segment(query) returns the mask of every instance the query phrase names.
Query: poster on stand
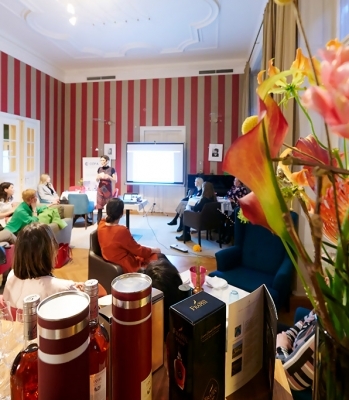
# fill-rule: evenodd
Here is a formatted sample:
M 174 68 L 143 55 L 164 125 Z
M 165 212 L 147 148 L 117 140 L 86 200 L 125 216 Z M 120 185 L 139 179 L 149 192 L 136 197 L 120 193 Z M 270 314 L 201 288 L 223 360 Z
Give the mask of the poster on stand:
M 83 165 L 83 186 L 84 186 L 86 190 L 97 190 L 97 188 L 98 182 L 96 181 L 97 171 L 100 166 L 100 157 L 83 157 L 82 161 Z

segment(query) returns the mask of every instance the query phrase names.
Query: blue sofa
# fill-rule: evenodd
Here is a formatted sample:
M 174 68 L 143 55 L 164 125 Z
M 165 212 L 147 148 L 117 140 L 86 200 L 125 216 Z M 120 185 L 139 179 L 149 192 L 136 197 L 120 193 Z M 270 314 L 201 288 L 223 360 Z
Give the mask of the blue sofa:
M 217 270 L 209 274 L 210 277 L 216 276 L 225 279 L 230 284 L 249 292 L 253 291 L 263 284 L 265 284 L 271 295 L 275 303 L 277 309 L 283 306 L 289 307 L 289 299 L 291 292 L 291 286 L 293 281 L 294 267 L 280 238 L 272 233 L 264 227 L 247 223 L 242 223 L 237 216 L 238 208 L 235 211 L 234 246 L 218 251 L 215 255 L 217 263 Z M 298 214 L 291 212 L 293 221 L 297 227 L 298 221 Z

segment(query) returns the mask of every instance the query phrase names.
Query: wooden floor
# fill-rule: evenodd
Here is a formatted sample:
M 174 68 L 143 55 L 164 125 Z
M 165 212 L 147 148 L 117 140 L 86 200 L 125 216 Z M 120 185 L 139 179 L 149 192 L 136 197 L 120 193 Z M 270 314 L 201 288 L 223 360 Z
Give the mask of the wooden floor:
M 54 275 L 61 278 L 73 280 L 79 282 L 83 282 L 87 280 L 88 276 L 88 249 L 73 249 L 73 261 L 61 268 L 54 271 Z M 293 321 L 293 316 L 296 308 L 301 306 L 304 307 L 311 308 L 311 305 L 308 299 L 304 296 L 291 296 L 290 305 L 290 311 L 282 310 L 279 311 L 279 321 L 288 325 L 292 325 Z M 176 256 L 172 255 L 167 255 L 168 259 L 175 265 L 179 272 L 183 272 L 196 263 L 196 257 L 189 255 L 180 255 Z M 208 271 L 208 273 L 216 270 L 216 263 L 215 258 L 209 257 L 200 257 L 200 264 L 204 266 Z

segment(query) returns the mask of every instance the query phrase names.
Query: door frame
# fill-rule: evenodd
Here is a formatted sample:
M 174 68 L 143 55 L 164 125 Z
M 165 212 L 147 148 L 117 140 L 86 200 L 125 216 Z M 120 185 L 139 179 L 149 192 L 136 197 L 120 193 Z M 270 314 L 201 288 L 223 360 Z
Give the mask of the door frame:
M 18 131 L 18 135 L 16 135 L 16 154 L 18 154 L 19 163 L 15 166 L 18 171 L 14 173 L 3 173 L 3 155 L 2 151 L 3 147 L 3 130 L 0 135 L 0 182 L 7 181 L 13 182 L 15 186 L 15 190 L 14 197 L 15 201 L 21 201 L 21 194 L 23 190 L 27 189 L 26 184 L 26 169 L 27 157 L 21 157 L 20 154 L 26 154 L 26 149 L 23 148 L 26 144 L 26 137 L 27 127 L 29 126 L 34 129 L 35 133 L 34 158 L 34 175 L 35 185 L 34 190 L 39 182 L 41 165 L 40 164 L 41 157 L 40 156 L 40 144 L 41 140 L 40 121 L 35 119 L 24 117 L 17 115 L 8 113 L 0 112 L 0 123 L 1 131 L 3 125 L 16 125 Z

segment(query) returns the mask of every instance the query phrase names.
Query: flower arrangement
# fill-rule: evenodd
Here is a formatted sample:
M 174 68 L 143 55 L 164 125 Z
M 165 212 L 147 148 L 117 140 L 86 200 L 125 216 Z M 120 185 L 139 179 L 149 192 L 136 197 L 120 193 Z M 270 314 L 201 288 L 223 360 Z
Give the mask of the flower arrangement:
M 281 238 L 323 327 L 332 338 L 349 351 L 349 195 L 349 163 L 346 140 L 349 136 L 349 49 L 337 40 L 331 40 L 320 53 L 322 62 L 312 57 L 308 46 L 308 57 L 299 49 L 289 70 L 280 71 L 270 59 L 267 71 L 261 71 L 258 77 L 258 87 L 259 115 L 247 118 L 242 127 L 243 135 L 232 144 L 224 159 L 223 170 L 235 176 L 253 191 L 240 200 L 241 218 L 268 228 Z M 279 105 L 294 100 L 308 120 L 310 134 L 304 138 L 300 138 L 294 147 L 284 144 L 288 126 Z M 298 200 L 310 227 L 313 249 L 311 253 L 306 249 L 293 224 L 290 211 L 294 199 Z M 316 134 L 309 110 L 313 110 L 321 115 L 325 123 L 326 143 L 322 142 Z M 296 1 L 290 0 L 273 0 L 280 5 L 289 4 L 295 8 L 299 30 L 303 32 Z M 336 135 L 343 141 L 343 149 L 333 148 L 331 138 Z M 279 104 L 272 98 L 273 93 L 283 96 Z M 298 171 L 292 172 L 291 167 L 297 167 Z M 279 155 L 283 145 L 287 148 Z M 278 173 L 274 170 L 277 161 Z

